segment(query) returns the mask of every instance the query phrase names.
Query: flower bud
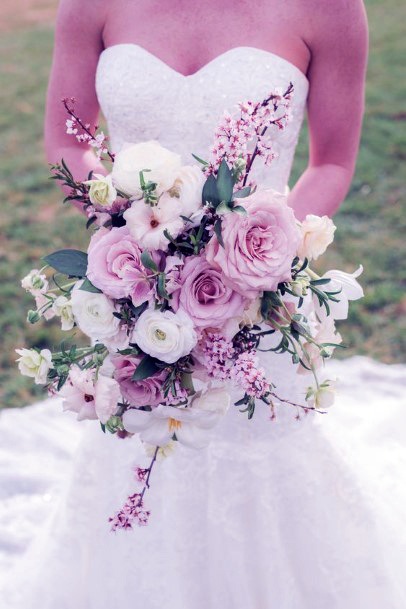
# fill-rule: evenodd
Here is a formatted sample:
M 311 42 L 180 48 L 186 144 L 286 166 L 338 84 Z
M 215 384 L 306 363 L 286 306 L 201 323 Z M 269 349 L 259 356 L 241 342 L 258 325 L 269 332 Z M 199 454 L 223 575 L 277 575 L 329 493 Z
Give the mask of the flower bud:
M 40 320 L 40 316 L 38 312 L 34 310 L 29 310 L 27 314 L 27 322 L 31 324 L 35 324 L 36 323 Z

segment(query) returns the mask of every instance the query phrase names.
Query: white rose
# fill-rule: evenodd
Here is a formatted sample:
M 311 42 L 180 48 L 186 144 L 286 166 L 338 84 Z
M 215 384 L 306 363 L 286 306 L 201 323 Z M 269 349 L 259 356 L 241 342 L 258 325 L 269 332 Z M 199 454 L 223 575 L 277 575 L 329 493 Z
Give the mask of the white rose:
M 116 186 L 130 196 L 140 197 L 141 188 L 140 179 L 140 171 L 149 170 L 144 176 L 145 180 L 157 183 L 157 191 L 162 192 L 171 188 L 173 185 L 181 165 L 181 157 L 160 145 L 156 140 L 135 144 L 125 144 L 121 150 L 116 154 L 112 172 L 113 181 Z
M 52 307 L 53 310 L 56 315 L 61 318 L 61 329 L 64 331 L 68 331 L 72 329 L 74 325 L 74 318 L 72 309 L 72 305 L 70 300 L 64 296 L 58 296 L 54 301 Z
M 48 282 L 45 275 L 40 273 L 40 271 L 36 269 L 32 269 L 29 274 L 22 279 L 21 284 L 22 288 L 33 294 L 40 293 L 45 293 L 48 289 Z
M 151 206 L 142 201 L 133 202 L 132 206 L 125 211 L 123 215 L 130 233 L 140 246 L 147 249 L 156 249 L 167 250 L 169 242 L 164 233 L 166 230 L 175 239 L 184 228 L 184 223 L 180 216 L 181 212 L 178 200 L 165 193 L 161 196 L 158 205 Z
M 131 342 L 135 342 L 142 351 L 166 363 L 173 363 L 182 357 L 190 353 L 197 342 L 197 338 L 192 321 L 184 312 L 178 311 L 176 314 L 170 311 L 146 310 L 139 318 L 134 329 Z
M 318 388 L 314 388 L 310 387 L 307 392 L 306 396 L 306 400 L 310 407 L 318 409 L 326 409 L 330 407 L 334 404 L 335 400 L 336 393 L 333 382 L 328 380 L 320 384 Z
M 113 301 L 108 298 L 103 294 L 90 292 L 79 289 L 83 282 L 81 281 L 75 284 L 71 294 L 71 304 L 74 317 L 77 324 L 82 331 L 88 336 L 103 342 L 104 338 L 110 338 L 116 335 L 119 331 L 119 319 L 114 316 L 115 309 Z
M 340 302 L 328 301 L 331 316 L 336 320 L 347 319 L 348 315 L 349 305 L 349 300 L 358 300 L 364 296 L 363 287 L 355 280 L 363 273 L 363 267 L 361 266 L 352 274 L 337 270 L 331 270 L 325 273 L 322 278 L 329 278 L 331 282 L 324 287 L 329 291 L 341 291 L 335 296 Z M 316 307 L 319 301 L 315 300 Z
M 94 178 L 83 183 L 90 186 L 89 193 L 89 197 L 92 204 L 101 207 L 111 207 L 117 197 L 117 191 L 113 184 L 111 175 L 105 176 L 98 174 L 94 174 Z
M 173 186 L 168 193 L 178 199 L 179 214 L 188 217 L 194 217 L 198 211 L 202 211 L 202 193 L 204 184 L 206 179 L 201 169 L 196 166 L 183 166 L 179 171 Z
M 306 258 L 310 260 L 315 260 L 326 251 L 327 247 L 333 242 L 336 227 L 331 219 L 327 216 L 320 217 L 311 214 L 306 216 L 305 220 L 301 224 L 300 228 L 302 236 L 302 241 L 298 249 L 298 254 L 301 259 Z
M 50 369 L 54 367 L 52 363 L 52 354 L 48 349 L 44 349 L 39 352 L 34 349 L 24 349 L 16 349 L 17 354 L 21 356 L 17 360 L 19 369 L 22 375 L 34 378 L 36 384 L 45 384 L 47 381 L 47 376 Z

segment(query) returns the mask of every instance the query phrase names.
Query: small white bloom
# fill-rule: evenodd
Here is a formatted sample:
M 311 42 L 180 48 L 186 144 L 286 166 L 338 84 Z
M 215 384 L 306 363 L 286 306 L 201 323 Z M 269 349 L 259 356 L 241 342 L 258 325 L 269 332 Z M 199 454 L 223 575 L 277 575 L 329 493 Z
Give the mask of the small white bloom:
M 168 311 L 151 310 L 147 309 L 139 318 L 134 329 L 131 342 L 135 342 L 142 351 L 166 363 L 173 363 L 182 357 L 190 353 L 197 342 L 197 336 L 191 319 L 182 310 L 175 313 Z
M 224 388 L 209 389 L 206 393 L 196 395 L 188 408 L 178 408 L 160 405 L 149 412 L 133 409 L 127 410 L 123 416 L 123 426 L 129 433 L 140 433 L 140 440 L 156 446 L 166 446 L 174 436 L 180 443 L 193 448 L 204 448 L 210 441 L 210 430 L 216 426 L 222 418 L 230 405 L 230 396 Z
M 147 249 L 156 249 L 167 250 L 169 242 L 164 233 L 166 230 L 175 239 L 184 228 L 184 223 L 180 216 L 181 212 L 178 200 L 165 193 L 160 197 L 159 203 L 155 206 L 151 206 L 142 201 L 133 202 L 132 206 L 125 211 L 123 215 L 130 233 L 140 246 Z
M 292 291 L 296 296 L 301 297 L 306 296 L 309 286 L 310 282 L 310 278 L 307 276 L 298 275 L 294 281 L 290 282 L 289 286 Z
M 45 275 L 40 273 L 40 271 L 36 269 L 32 269 L 29 274 L 22 279 L 21 284 L 22 288 L 31 293 L 35 295 L 37 293 L 45 293 L 48 289 L 48 282 Z
M 108 298 L 103 294 L 90 292 L 79 289 L 83 282 L 80 281 L 75 284 L 71 294 L 71 304 L 74 317 L 77 324 L 84 334 L 103 343 L 104 338 L 111 338 L 117 335 L 119 331 L 119 319 L 114 316 L 115 308 L 113 301 Z
M 347 319 L 348 315 L 349 305 L 349 300 L 358 300 L 364 296 L 363 287 L 355 280 L 363 273 L 363 267 L 360 265 L 358 269 L 352 274 L 337 270 L 330 270 L 323 275 L 323 278 L 330 278 L 330 283 L 326 285 L 326 290 L 335 292 L 340 290 L 340 293 L 335 296 L 340 302 L 329 301 L 330 312 L 332 317 L 337 320 Z
M 315 260 L 326 251 L 327 247 L 334 241 L 334 234 L 336 227 L 331 219 L 327 216 L 320 217 L 309 213 L 303 221 L 300 226 L 302 237 L 302 241 L 298 249 L 298 256 L 302 259 Z
M 176 154 L 160 145 L 157 141 L 149 141 L 136 144 L 125 144 L 121 150 L 116 154 L 112 172 L 113 181 L 116 186 L 127 194 L 139 198 L 141 195 L 140 172 L 146 170 L 144 176 L 145 180 L 157 183 L 157 189 L 158 193 L 168 190 L 173 186 L 178 172 L 181 166 L 181 159 L 180 155 Z
M 176 197 L 178 201 L 179 214 L 188 217 L 195 217 L 196 213 L 202 210 L 202 193 L 204 184 L 206 179 L 200 168 L 196 166 L 183 166 L 179 171 L 173 186 L 168 193 L 173 197 Z
M 105 176 L 95 173 L 93 178 L 83 183 L 90 186 L 89 193 L 89 197 L 92 204 L 104 208 L 111 207 L 117 197 L 117 191 L 113 184 L 111 175 Z
M 254 300 L 250 300 L 248 307 L 244 310 L 243 317 L 241 324 L 242 326 L 246 326 L 251 327 L 258 324 L 262 321 L 261 306 L 261 300 L 259 297 Z
M 314 318 L 309 319 L 312 337 L 316 344 L 307 342 L 303 344 L 303 350 L 307 357 L 302 357 L 307 366 L 316 370 L 322 366 L 325 360 L 329 358 L 333 354 L 335 347 L 331 345 L 339 345 L 342 341 L 342 337 L 336 330 L 334 320 L 332 316 L 325 316 L 320 321 L 314 322 Z M 309 374 L 312 372 L 300 365 L 297 370 L 299 374 Z M 330 344 L 321 349 L 317 346 L 325 343 Z
M 50 369 L 54 367 L 52 361 L 52 354 L 49 349 L 44 349 L 39 352 L 34 349 L 24 349 L 16 349 L 17 354 L 20 356 L 17 360 L 19 369 L 22 375 L 34 378 L 36 384 L 45 384 L 47 381 L 47 376 Z
M 72 329 L 74 325 L 74 318 L 73 314 L 71 301 L 66 297 L 61 295 L 56 298 L 53 303 L 52 308 L 54 312 L 57 316 L 61 318 L 61 329 L 64 331 L 68 331 Z
M 330 407 L 334 404 L 336 393 L 333 381 L 327 380 L 320 384 L 318 388 L 309 387 L 306 396 L 306 400 L 309 406 L 318 409 L 326 409 Z

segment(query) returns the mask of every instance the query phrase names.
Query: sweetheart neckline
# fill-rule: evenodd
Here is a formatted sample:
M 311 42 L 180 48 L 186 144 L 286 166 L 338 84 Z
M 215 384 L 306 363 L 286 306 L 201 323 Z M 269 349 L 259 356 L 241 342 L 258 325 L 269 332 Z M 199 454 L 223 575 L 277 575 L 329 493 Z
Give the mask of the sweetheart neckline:
M 159 57 L 149 51 L 144 47 L 135 43 L 118 43 L 106 47 L 101 53 L 99 59 L 104 54 L 112 49 L 123 47 L 131 47 L 139 50 L 156 61 L 181 78 L 186 79 L 191 79 L 198 76 L 207 69 L 225 57 L 231 54 L 242 50 L 246 51 L 262 53 L 288 65 L 300 75 L 308 85 L 309 81 L 305 73 L 297 66 L 285 58 L 279 55 L 267 50 L 249 46 L 239 46 L 233 47 L 227 50 L 213 58 L 192 74 L 186 75 L 176 70 Z

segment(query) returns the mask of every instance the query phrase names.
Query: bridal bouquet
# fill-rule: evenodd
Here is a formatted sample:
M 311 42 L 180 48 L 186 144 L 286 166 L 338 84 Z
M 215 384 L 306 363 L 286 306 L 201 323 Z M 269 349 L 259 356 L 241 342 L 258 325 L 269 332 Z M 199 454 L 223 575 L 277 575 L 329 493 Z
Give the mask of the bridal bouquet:
M 44 257 L 45 267 L 30 272 L 21 283 L 35 297 L 36 308 L 28 312 L 28 322 L 60 317 L 63 332 L 73 333 L 77 327 L 90 339 L 89 347 L 79 348 L 71 339 L 54 352 L 47 349 L 18 349 L 20 371 L 62 398 L 63 409 L 76 412 L 78 420 L 97 419 L 103 429 L 121 438 L 136 434 L 149 446 L 153 445 L 151 466 L 135 470 L 142 490 L 129 497 L 124 507 L 110 520 L 114 529 L 146 524 L 150 513 L 144 506 L 144 497 L 157 454 L 174 441 L 198 449 L 208 444 L 212 428 L 221 420 L 230 405 L 230 390 L 241 392 L 235 405 L 251 419 L 259 403 L 270 410 L 270 418 L 275 418 L 275 404 L 297 409 L 322 411 L 334 401 L 332 381 L 319 378 L 319 370 L 341 340 L 334 322 L 347 316 L 348 301 L 363 295 L 354 275 L 332 270 L 319 277 L 310 266 L 332 242 L 335 228 L 330 218 L 311 215 L 299 223 L 283 194 L 255 185 L 250 174 L 254 162 L 273 162 L 272 131 L 286 128 L 293 89 L 291 84 L 285 92 L 276 91 L 262 101 L 240 103 L 236 115 L 225 114 L 216 130 L 209 161 L 194 156 L 195 164 L 183 165 L 180 156 L 155 141 L 127 144 L 115 155 L 108 150 L 106 136 L 95 127 L 83 123 L 74 111 L 74 100 L 63 100 L 68 114 L 67 131 L 81 142 L 87 142 L 113 166 L 109 175 L 92 174 L 83 182 L 76 181 L 64 161 L 52 167 L 53 175 L 69 191 L 65 201 L 81 201 L 94 230 L 87 251 L 62 250 Z M 268 379 L 257 358 L 265 338 L 272 337 L 270 350 L 277 354 L 288 353 L 300 373 L 312 375 L 314 379 L 300 405 L 277 393 L 278 378 Z

